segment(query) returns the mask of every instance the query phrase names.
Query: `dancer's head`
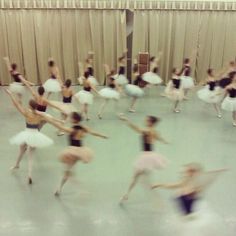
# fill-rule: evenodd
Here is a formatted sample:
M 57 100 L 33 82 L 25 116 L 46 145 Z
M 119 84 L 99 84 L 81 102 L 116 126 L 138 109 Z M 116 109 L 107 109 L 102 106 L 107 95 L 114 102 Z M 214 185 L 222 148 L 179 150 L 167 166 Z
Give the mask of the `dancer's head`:
M 39 86 L 41 87 L 38 87 L 38 93 L 40 96 L 44 95 L 45 91 L 44 87 L 43 86 Z
M 156 124 L 160 122 L 160 118 L 153 116 L 147 116 L 146 119 L 146 124 L 148 127 L 152 127 L 156 125 Z
M 185 166 L 185 171 L 184 171 L 186 176 L 191 177 L 197 175 L 201 172 L 203 171 L 203 167 L 198 163 L 190 163 L 186 165 Z
M 17 64 L 16 63 L 12 63 L 11 65 L 11 69 L 14 70 L 18 69 L 17 68 Z
M 71 86 L 72 81 L 69 79 L 67 79 L 64 84 L 65 87 L 68 88 Z
M 152 62 L 154 62 L 156 58 L 155 56 L 152 56 L 149 61 Z
M 183 62 L 185 63 L 183 64 L 189 64 L 190 63 L 190 59 L 189 58 L 185 58 Z
M 230 67 L 232 67 L 236 66 L 236 62 L 234 61 L 230 61 L 229 64 Z
M 81 122 L 82 121 L 82 117 L 80 113 L 76 112 L 72 112 L 71 115 L 71 122 L 76 124 L 77 123 Z
M 53 67 L 55 64 L 54 60 L 49 60 L 48 62 L 48 66 L 51 67 Z
M 125 56 L 121 56 L 123 57 L 119 57 L 118 60 L 119 63 L 124 63 L 125 61 Z
M 38 105 L 37 104 L 35 100 L 31 99 L 29 101 L 29 108 L 32 110 L 36 110 Z
M 209 76 L 213 76 L 213 69 L 209 68 L 207 71 L 207 73 Z

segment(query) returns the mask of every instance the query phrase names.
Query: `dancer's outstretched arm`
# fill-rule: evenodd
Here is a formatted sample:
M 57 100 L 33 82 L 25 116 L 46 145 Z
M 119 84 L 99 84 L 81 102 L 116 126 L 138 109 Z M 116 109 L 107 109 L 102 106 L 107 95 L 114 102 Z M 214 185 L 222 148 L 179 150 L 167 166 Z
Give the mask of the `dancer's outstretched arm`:
M 14 105 L 20 113 L 24 116 L 26 116 L 26 112 L 25 109 L 18 101 L 11 92 L 10 90 L 6 89 L 5 90 L 6 92 L 10 97 Z
M 129 119 L 122 115 L 119 115 L 120 120 L 125 121 L 128 126 L 134 130 L 139 133 L 143 133 L 146 131 L 142 129 L 136 125 L 132 123 Z

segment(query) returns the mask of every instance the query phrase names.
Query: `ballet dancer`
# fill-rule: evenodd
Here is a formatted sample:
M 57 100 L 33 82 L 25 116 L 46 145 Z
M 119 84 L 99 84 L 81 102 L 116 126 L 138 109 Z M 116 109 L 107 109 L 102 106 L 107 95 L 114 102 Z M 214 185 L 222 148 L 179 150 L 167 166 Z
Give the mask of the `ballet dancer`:
M 97 80 L 94 76 L 94 72 L 93 63 L 94 52 L 88 52 L 88 56 L 85 62 L 85 72 L 88 72 L 89 74 L 88 80 L 94 87 L 98 85 L 98 81 Z
M 53 58 L 49 58 L 48 62 L 49 78 L 43 85 L 43 86 L 45 90 L 48 94 L 48 99 L 51 94 L 52 93 L 56 93 L 61 92 L 61 87 L 63 84 L 60 76 L 59 69 L 55 62 Z
M 14 81 L 15 82 L 11 83 L 9 88 L 11 92 L 15 94 L 16 95 L 19 102 L 22 103 L 22 96 L 24 92 L 24 87 L 22 83 L 22 79 L 24 79 L 22 75 L 17 71 L 17 64 L 15 63 L 10 63 L 10 61 L 8 57 L 4 57 L 3 60 L 4 58 L 5 63 L 10 74 Z M 30 83 L 32 85 L 34 84 L 29 82 L 27 83 Z
M 61 114 L 61 120 L 65 122 L 67 122 L 66 121 L 72 112 L 76 112 L 78 110 L 73 106 L 72 102 L 72 99 L 74 95 L 74 92 L 71 85 L 72 85 L 72 81 L 69 79 L 67 79 L 62 87 L 62 102 L 56 101 L 50 101 L 50 103 L 57 107 L 62 111 Z M 60 130 L 59 129 L 57 135 L 59 136 L 64 135 L 64 132 Z
M 75 96 L 80 104 L 82 104 L 82 115 L 84 115 L 87 121 L 90 120 L 88 113 L 89 112 L 88 109 L 89 105 L 92 105 L 93 103 L 93 95 L 91 91 L 93 91 L 97 94 L 99 95 L 98 91 L 96 89 L 89 80 L 88 81 L 90 75 L 88 71 L 87 70 L 84 74 L 83 85 L 83 90 L 82 90 L 75 94 Z
M 166 166 L 166 162 L 165 158 L 161 155 L 153 151 L 153 146 L 154 142 L 159 141 L 166 144 L 168 143 L 156 132 L 155 127 L 160 121 L 160 119 L 156 117 L 152 116 L 147 116 L 146 119 L 146 126 L 145 128 L 141 128 L 137 126 L 130 121 L 125 117 L 122 115 L 120 115 L 120 119 L 126 122 L 127 125 L 135 131 L 141 134 L 143 145 L 143 152 L 136 162 L 135 163 L 135 169 L 134 173 L 133 178 L 127 192 L 121 199 L 121 203 L 126 200 L 128 200 L 129 195 L 130 193 L 137 183 L 137 182 L 141 176 L 148 176 L 151 172 L 152 170 L 157 169 L 163 168 Z
M 62 189 L 64 185 L 72 174 L 72 169 L 77 162 L 80 161 L 85 164 L 89 163 L 93 157 L 93 153 L 91 149 L 87 147 L 83 146 L 83 145 L 82 141 L 85 135 L 88 134 L 102 138 L 106 139 L 108 137 L 104 135 L 94 131 L 89 128 L 82 125 L 81 126 L 82 117 L 79 113 L 73 112 L 71 115 L 71 121 L 74 125 L 70 128 L 71 127 L 66 127 L 41 113 L 38 115 L 41 115 L 46 121 L 54 126 L 59 129 L 69 134 L 69 147 L 65 148 L 62 153 L 60 157 L 61 162 L 65 165 L 65 170 L 64 175 L 60 183 L 60 187 L 56 190 L 55 195 L 58 196 L 61 194 Z
M 127 95 L 131 97 L 131 100 L 132 98 L 131 104 L 129 108 L 129 112 L 135 112 L 135 111 L 134 107 L 138 99 L 139 98 L 144 96 L 144 92 L 143 89 L 147 84 L 147 82 L 143 81 L 141 76 L 138 70 L 137 64 L 134 64 L 133 71 L 134 82 L 133 84 L 129 84 L 125 85 L 125 91 Z
M 174 101 L 174 110 L 172 110 L 176 113 L 179 113 L 180 111 L 179 107 L 178 109 L 179 104 L 184 98 L 184 93 L 182 85 L 182 80 L 180 79 L 180 75 L 177 69 L 175 67 L 172 71 L 172 79 L 169 81 L 165 90 L 165 96 L 171 100 Z
M 217 117 L 220 118 L 222 117 L 220 106 L 220 104 L 222 101 L 224 97 L 224 93 L 220 92 L 220 87 L 218 86 L 218 82 L 216 77 L 213 73 L 213 71 L 212 69 L 208 69 L 207 72 L 207 77 L 205 82 L 205 86 L 197 92 L 198 97 L 203 101 L 205 102 L 213 105 L 217 113 Z
M 215 235 L 219 236 L 224 235 L 221 230 L 224 230 L 224 226 L 221 219 L 219 221 L 220 225 L 216 224 L 216 219 L 212 212 L 206 212 L 210 210 L 208 208 L 204 209 L 204 204 L 200 204 L 202 197 L 202 193 L 214 182 L 218 175 L 228 170 L 226 169 L 221 169 L 210 171 L 204 171 L 201 165 L 197 163 L 192 163 L 185 166 L 183 178 L 179 182 L 175 183 L 161 184 L 159 183 L 152 186 L 152 189 L 160 188 L 176 190 L 177 192 L 176 202 L 180 211 L 180 216 L 175 219 L 171 219 L 171 223 L 168 228 L 164 227 L 169 232 L 163 235 L 171 236 L 175 235 L 188 236 L 197 236 L 201 235 L 202 236 Z M 169 217 L 169 213 L 167 217 Z M 167 222 L 167 218 L 165 221 Z
M 154 56 L 150 58 L 150 71 L 145 73 L 142 75 L 142 79 L 146 82 L 151 85 L 157 85 L 162 83 L 163 81 L 158 74 L 158 69 L 159 71 L 158 65 L 160 61 L 162 54 L 162 52 L 160 52 L 158 56 L 159 57 L 154 57 Z
M 126 73 L 126 53 L 128 52 L 124 52 L 122 56 L 118 58 L 118 72 L 114 77 L 115 81 L 116 79 L 116 84 L 122 87 L 123 86 L 127 84 L 128 84 L 129 81 L 128 80 L 125 75 Z
M 52 101 L 48 100 L 45 96 L 45 91 L 44 87 L 40 86 L 38 87 L 37 92 L 37 94 L 34 90 L 30 85 L 25 79 L 22 79 L 22 82 L 31 93 L 37 105 L 36 110 L 42 112 L 46 112 L 48 106 L 49 106 L 58 110 L 62 113 L 64 114 L 66 113 L 61 107 L 61 106 Z M 42 120 L 38 127 L 39 129 L 40 131 L 46 123 L 44 120 Z M 55 118 L 58 121 L 62 121 L 60 120 L 59 120 Z
M 18 169 L 20 165 L 20 163 L 24 155 L 28 148 L 28 152 L 29 157 L 28 162 L 28 183 L 32 185 L 32 173 L 33 159 L 34 153 L 36 148 L 41 148 L 46 147 L 53 144 L 53 140 L 48 137 L 40 132 L 39 131 L 39 127 L 43 119 L 36 112 L 37 107 L 37 103 L 33 100 L 29 100 L 29 107 L 27 108 L 23 107 L 14 96 L 10 90 L 5 89 L 5 90 L 10 97 L 14 105 L 19 112 L 25 117 L 26 125 L 26 130 L 22 131 L 10 139 L 10 143 L 15 145 L 19 145 L 20 147 L 20 151 L 17 160 L 15 164 L 11 169 L 14 170 L 14 169 Z
M 182 85 L 184 92 L 184 96 L 185 96 L 184 98 L 185 100 L 189 98 L 187 96 L 189 91 L 190 90 L 194 87 L 194 81 L 192 77 L 191 76 L 191 72 L 192 70 L 190 65 L 191 61 L 191 59 L 189 58 L 185 58 L 183 62 L 183 66 L 180 74 L 181 75 Z
M 115 71 L 113 70 L 110 71 L 109 67 L 108 65 L 104 65 L 106 74 L 106 77 L 108 81 L 108 85 L 107 87 L 102 89 L 99 91 L 99 95 L 103 98 L 104 98 L 104 101 L 101 106 L 98 113 L 98 118 L 101 119 L 102 119 L 102 114 L 103 116 L 104 109 L 107 104 L 109 100 L 115 100 L 117 105 L 119 98 L 120 100 L 120 95 L 121 91 L 119 86 L 116 84 L 116 80 L 114 79 Z
M 232 79 L 232 83 L 229 85 L 225 87 L 225 90 L 227 95 L 224 99 L 222 103 L 222 109 L 227 110 L 225 111 L 230 111 L 232 112 L 233 126 L 235 126 L 236 128 L 236 72 L 234 76 Z

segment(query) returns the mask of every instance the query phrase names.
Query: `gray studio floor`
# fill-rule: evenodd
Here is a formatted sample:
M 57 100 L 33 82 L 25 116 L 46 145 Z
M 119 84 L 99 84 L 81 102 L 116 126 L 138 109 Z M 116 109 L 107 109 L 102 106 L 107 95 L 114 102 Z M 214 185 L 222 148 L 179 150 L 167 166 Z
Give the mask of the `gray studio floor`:
M 118 204 L 120 198 L 125 191 L 132 175 L 133 164 L 140 150 L 140 139 L 138 135 L 127 127 L 115 117 L 114 106 L 111 102 L 106 109 L 103 120 L 98 120 L 96 114 L 102 101 L 100 98 L 96 98 L 91 110 L 91 120 L 85 124 L 108 135 L 110 139 L 106 140 L 88 136 L 84 142 L 96 152 L 93 162 L 87 165 L 78 164 L 75 169 L 75 178 L 66 185 L 60 198 L 55 198 L 53 193 L 59 182 L 63 169 L 58 159 L 58 155 L 67 143 L 67 136 L 57 137 L 54 128 L 47 124 L 42 131 L 55 140 L 55 145 L 44 149 L 38 150 L 35 157 L 33 177 L 34 183 L 31 187 L 27 185 L 27 158 L 23 160 L 20 169 L 13 173 L 8 169 L 13 165 L 19 148 L 8 144 L 9 138 L 24 128 L 24 120 L 12 105 L 10 100 L 1 87 L 0 92 L 0 117 L 1 121 L 0 138 L 1 161 L 0 182 L 1 191 L 0 196 L 1 211 L 0 216 L 0 235 L 7 236 L 73 236 L 77 235 L 86 236 L 159 236 L 159 229 L 160 209 L 171 208 L 174 192 L 160 190 L 154 193 L 147 192 L 140 184 L 134 191 L 126 205 L 122 207 Z M 185 102 L 181 106 L 182 110 L 181 114 L 174 114 L 171 110 L 172 103 L 160 95 L 163 88 L 154 88 L 149 91 L 147 96 L 139 101 L 137 105 L 137 112 L 133 114 L 127 112 L 129 98 L 122 98 L 117 112 L 127 113 L 128 117 L 138 124 L 143 124 L 144 117 L 148 114 L 158 116 L 163 120 L 157 128 L 170 145 L 157 144 L 155 148 L 169 159 L 169 166 L 164 170 L 155 173 L 152 177 L 152 182 L 169 182 L 176 181 L 181 171 L 181 166 L 189 162 L 200 162 L 208 169 L 230 167 L 230 172 L 221 175 L 205 194 L 206 201 L 223 217 L 232 236 L 236 233 L 236 189 L 235 185 L 236 173 L 236 128 L 232 126 L 230 113 L 224 112 L 222 119 L 217 118 L 212 108 L 198 100 L 194 92 L 191 93 L 190 100 Z M 51 110 L 51 114 L 60 115 Z

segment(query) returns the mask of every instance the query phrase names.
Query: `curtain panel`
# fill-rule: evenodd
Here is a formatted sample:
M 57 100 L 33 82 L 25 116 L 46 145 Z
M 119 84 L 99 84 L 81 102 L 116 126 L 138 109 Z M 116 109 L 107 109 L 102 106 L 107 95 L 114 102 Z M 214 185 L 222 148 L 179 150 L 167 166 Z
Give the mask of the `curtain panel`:
M 152 0 L 0 0 L 0 8 L 24 8 L 29 9 L 33 8 L 45 9 L 51 8 L 58 9 L 68 9 L 72 8 L 87 9 L 132 9 L 136 10 L 137 9 L 152 9 L 175 10 L 215 10 L 213 11 L 222 10 L 227 10 L 236 11 L 236 2 L 232 0 L 223 2 L 218 0 L 192 1 L 187 0 L 183 1 L 177 0 L 158 0 L 160 1 Z
M 156 56 L 161 50 L 163 54 L 160 63 L 160 75 L 166 82 L 170 79 L 172 68 L 176 67 L 181 69 L 184 58 L 193 56 L 192 61 L 193 74 L 191 75 L 198 81 L 205 79 L 207 68 L 212 68 L 216 70 L 220 70 L 231 60 L 235 60 L 236 52 L 236 31 L 234 30 L 236 27 L 236 16 L 235 12 L 229 11 L 167 11 L 159 10 L 147 11 L 136 10 L 134 13 L 133 50 L 132 48 L 133 58 L 140 52 L 149 52 L 151 56 Z
M 79 10 L 75 9 L 57 10 L 21 9 L 17 10 L 7 9 L 0 9 L 0 57 L 9 56 L 10 60 L 17 63 L 19 67 L 19 71 L 28 79 L 37 84 L 43 83 L 48 77 L 48 73 L 47 62 L 49 57 L 53 57 L 58 65 L 63 79 L 71 79 L 74 83 L 79 76 L 78 61 L 84 62 L 89 51 L 95 52 L 94 61 L 95 76 L 101 84 L 104 84 L 105 76 L 103 64 L 106 63 L 115 69 L 117 65 L 117 58 L 123 53 L 126 48 L 126 16 L 124 10 Z M 0 64 L 0 78 L 1 84 L 9 84 L 11 79 L 5 65 L 2 60 Z

